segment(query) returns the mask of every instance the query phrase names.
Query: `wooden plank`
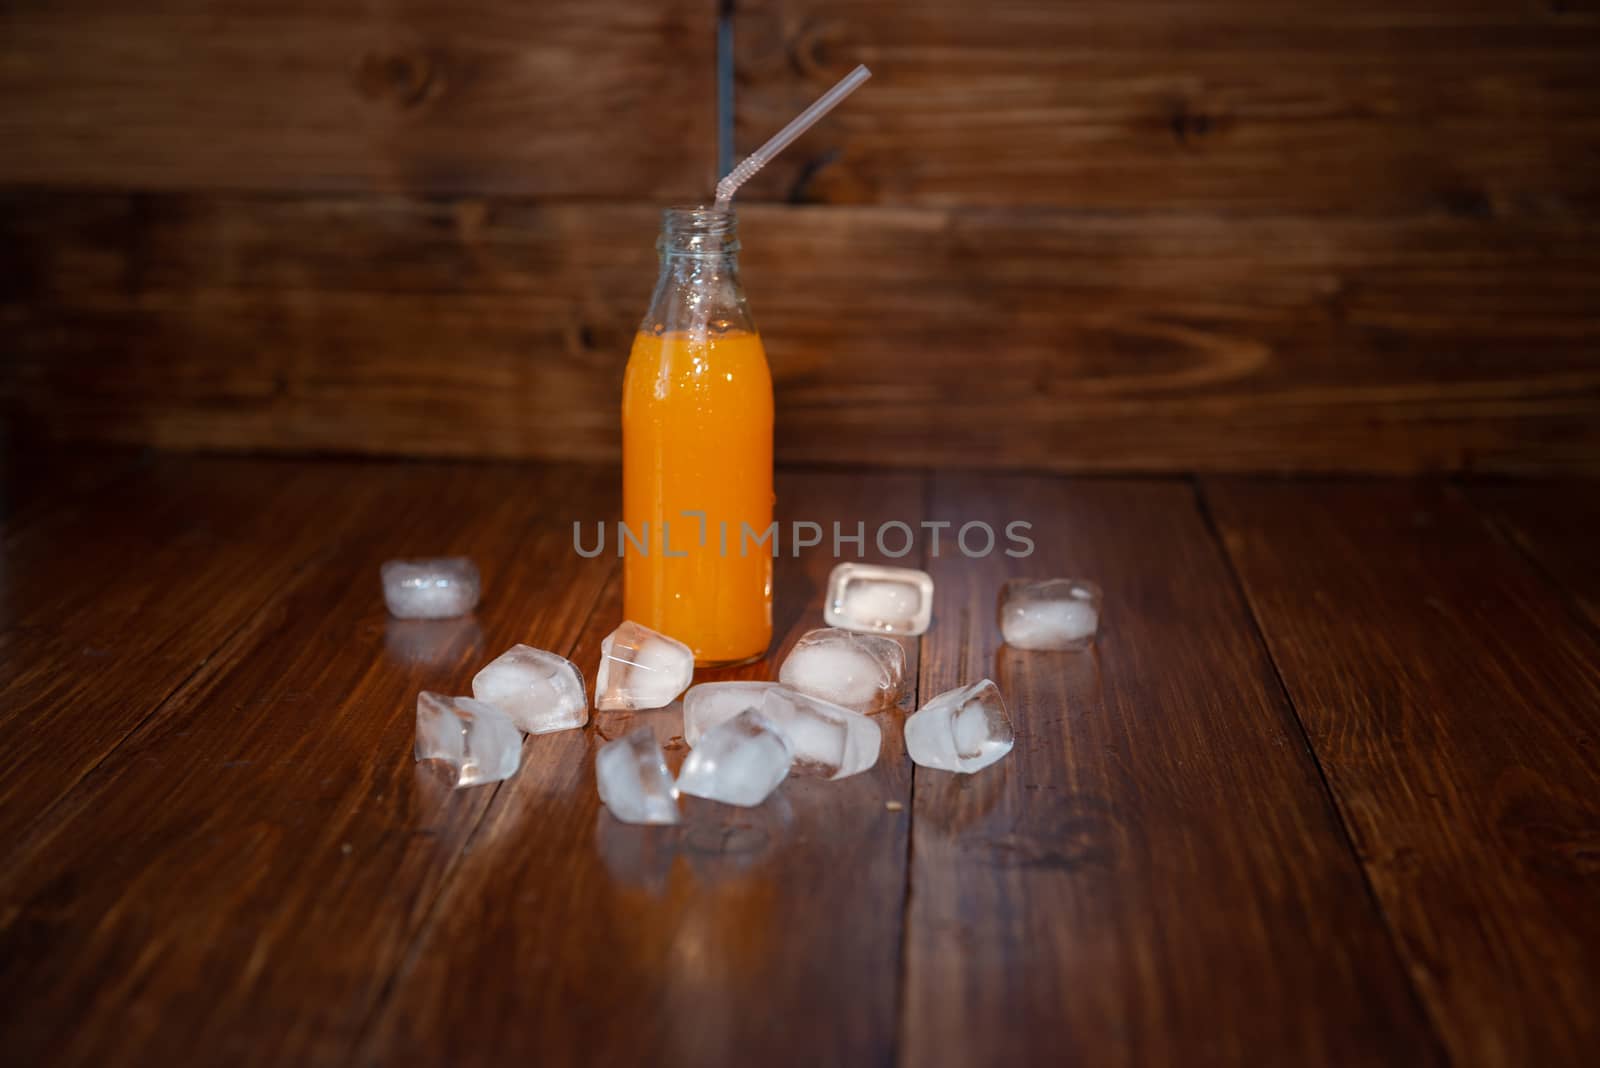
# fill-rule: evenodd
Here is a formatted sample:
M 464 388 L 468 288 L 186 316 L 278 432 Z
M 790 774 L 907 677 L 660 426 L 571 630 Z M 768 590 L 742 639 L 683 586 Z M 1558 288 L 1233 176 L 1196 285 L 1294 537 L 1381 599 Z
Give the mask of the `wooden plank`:
M 465 5 L 429 0 L 398 0 L 377 5 L 349 2 L 208 3 L 197 0 L 156 0 L 134 12 L 102 0 L 68 0 L 47 6 L 12 5 L 0 39 L 0 128 L 9 150 L 0 159 L 0 183 L 111 188 L 524 194 L 699 199 L 714 182 L 714 5 L 696 0 L 630 0 L 600 5 L 574 0 L 530 4 L 485 0 Z
M 415 696 L 421 688 L 461 693 L 482 661 L 519 640 L 567 650 L 616 565 L 614 560 L 581 561 L 572 553 L 571 521 L 611 516 L 614 470 L 412 467 L 371 467 L 344 483 L 354 517 L 343 543 L 312 565 L 310 574 L 260 618 L 225 666 L 181 690 L 55 809 L 0 878 L 0 1020 L 11 1056 L 24 1063 L 340 1064 L 349 1062 L 359 1030 L 495 790 L 451 791 L 434 769 L 412 762 Z M 485 577 L 485 598 L 470 619 L 430 625 L 389 620 L 378 590 L 376 568 L 386 557 L 459 552 L 476 558 Z M 270 513 L 282 538 L 291 521 L 321 527 L 329 513 Z M 192 577 L 167 569 L 168 585 L 186 587 Z
M 1590 228 L 1560 221 L 1121 218 L 1043 211 L 756 207 L 743 208 L 745 280 L 777 377 L 779 458 L 792 462 L 1138 470 L 1600 470 L 1600 376 L 1589 341 L 1600 328 L 1600 242 Z M 621 369 L 653 276 L 653 208 L 462 201 L 16 196 L 0 214 L 0 234 L 16 283 L 0 317 L 10 357 L 0 379 L 0 398 L 37 434 L 56 439 L 150 443 L 173 448 L 302 450 L 551 457 L 615 456 Z
M 937 477 L 930 514 L 954 524 L 933 567 L 937 615 L 923 645 L 923 698 L 991 675 L 1008 699 L 1018 743 L 1006 760 L 969 778 L 917 768 L 901 1060 L 914 1065 L 1253 1063 L 1267 1064 L 1438 1063 L 1442 1060 L 1231 577 L 1185 483 Z M 1105 589 L 1104 625 L 1096 649 L 1080 654 L 1014 652 L 999 644 L 995 598 L 1006 576 L 1091 578 Z M 995 553 L 970 560 L 955 542 L 963 524 L 986 522 L 998 535 Z M 1032 523 L 1033 554 L 1013 560 L 1004 530 L 1014 520 Z M 981 530 L 972 529 L 968 548 L 982 551 Z
M 1445 488 L 1414 483 L 1278 484 L 1220 481 L 1205 491 L 1275 660 L 1353 836 L 1412 976 L 1456 1065 L 1587 1064 L 1600 1037 L 1600 913 L 1595 895 L 1593 845 L 1600 830 L 1600 761 L 1589 741 L 1600 727 L 1600 643 L 1571 617 L 1558 593 L 1529 570 L 1513 548 L 1492 537 L 1469 506 Z
M 791 778 L 761 807 L 744 810 L 686 799 L 684 826 L 635 828 L 615 821 L 598 805 L 592 769 L 596 746 L 645 722 L 670 744 L 674 768 L 683 754 L 679 705 L 655 712 L 598 715 L 589 729 L 530 740 L 528 767 L 501 792 L 395 986 L 364 1059 L 387 1064 L 815 1064 L 887 1065 L 893 1051 L 910 780 L 897 711 L 882 713 L 883 749 L 874 769 L 839 782 Z M 780 520 L 865 522 L 869 532 L 888 518 L 916 525 L 922 517 L 922 480 L 909 476 L 784 473 L 778 482 Z M 821 623 L 821 604 L 832 559 L 825 551 L 795 556 L 778 560 L 774 656 L 748 667 L 698 677 L 769 678 L 795 638 Z M 592 680 L 600 640 L 620 619 L 620 599 L 615 589 L 579 645 L 579 664 Z
M 870 64 L 875 78 L 851 102 L 770 164 L 741 194 L 743 199 L 900 204 L 1045 204 L 1097 210 L 1371 214 L 1446 213 L 1474 217 L 1582 213 L 1600 203 L 1595 163 L 1600 144 L 1600 23 L 1569 5 L 1517 4 L 1494 0 L 1310 0 L 1288 9 L 1258 0 L 1098 0 L 1069 4 L 1006 0 L 976 9 L 960 0 L 903 0 L 868 5 L 842 0 L 737 0 L 738 148 L 747 153 L 858 61 Z
M 5 546 L 4 613 L 0 639 L 4 700 L 0 714 L 11 766 L 0 780 L 0 839 L 9 853 L 24 832 L 195 674 L 220 665 L 207 662 L 341 541 L 350 517 L 371 505 L 371 485 L 349 465 L 306 467 L 271 461 L 167 459 L 149 466 L 83 506 L 58 509 L 22 530 Z M 269 516 L 323 516 L 319 522 L 282 527 Z
M 7 215 L 6 245 L 22 281 L 5 309 L 10 352 L 6 389 L 18 417 L 45 435 L 145 442 L 168 448 L 250 448 L 579 458 L 617 455 L 621 370 L 655 276 L 656 211 L 463 202 L 134 197 L 48 199 L 61 213 L 34 213 L 25 195 Z
M 1560 482 L 1552 483 L 1472 484 L 1463 488 L 1469 500 L 1501 530 L 1573 601 L 1580 612 L 1593 624 L 1600 628 L 1600 563 L 1593 551 L 1600 528 L 1600 486 L 1592 482 Z

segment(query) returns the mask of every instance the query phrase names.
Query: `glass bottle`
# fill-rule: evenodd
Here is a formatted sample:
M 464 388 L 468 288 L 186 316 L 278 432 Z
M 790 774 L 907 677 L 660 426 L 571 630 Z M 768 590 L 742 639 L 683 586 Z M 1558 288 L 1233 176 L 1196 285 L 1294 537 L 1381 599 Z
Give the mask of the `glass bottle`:
M 734 664 L 763 656 L 771 639 L 771 571 L 777 532 L 771 531 L 773 403 L 770 370 L 738 277 L 736 220 L 732 212 L 703 208 L 667 209 L 658 243 L 660 271 L 650 306 L 633 344 L 623 387 L 623 517 L 629 536 L 623 540 L 625 617 L 687 643 L 701 666 Z

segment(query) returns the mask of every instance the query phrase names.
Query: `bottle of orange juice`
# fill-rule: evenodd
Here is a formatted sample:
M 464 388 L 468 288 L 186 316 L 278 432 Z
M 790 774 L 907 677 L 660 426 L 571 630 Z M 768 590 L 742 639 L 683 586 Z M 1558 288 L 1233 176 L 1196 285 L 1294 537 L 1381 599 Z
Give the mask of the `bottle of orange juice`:
M 634 342 L 625 375 L 622 405 L 625 617 L 687 643 L 700 666 L 737 664 L 765 654 L 771 637 L 771 572 L 776 533 L 771 531 L 773 403 L 770 371 L 738 278 L 736 222 L 731 210 L 680 208 L 666 210 L 659 244 L 660 272 L 650 306 Z

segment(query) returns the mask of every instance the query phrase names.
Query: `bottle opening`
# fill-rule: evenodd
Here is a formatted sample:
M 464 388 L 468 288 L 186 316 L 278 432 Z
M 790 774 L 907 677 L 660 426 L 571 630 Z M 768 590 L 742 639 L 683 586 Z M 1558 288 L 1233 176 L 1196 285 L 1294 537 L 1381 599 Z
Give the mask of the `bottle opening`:
M 667 208 L 663 214 L 663 229 L 656 247 L 666 255 L 695 257 L 724 256 L 737 252 L 739 248 L 736 221 L 733 211 L 701 206 Z
M 667 234 L 691 236 L 720 236 L 734 232 L 737 226 L 733 211 L 704 206 L 674 206 L 663 211 L 663 229 Z

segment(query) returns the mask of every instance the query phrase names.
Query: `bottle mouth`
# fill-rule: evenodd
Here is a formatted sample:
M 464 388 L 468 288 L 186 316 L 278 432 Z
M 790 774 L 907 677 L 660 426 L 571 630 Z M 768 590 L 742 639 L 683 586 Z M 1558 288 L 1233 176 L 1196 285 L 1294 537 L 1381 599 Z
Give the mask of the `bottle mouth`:
M 666 234 L 672 235 L 712 237 L 730 235 L 736 231 L 736 218 L 732 210 L 720 210 L 714 207 L 700 205 L 671 206 L 663 211 L 663 229 Z

